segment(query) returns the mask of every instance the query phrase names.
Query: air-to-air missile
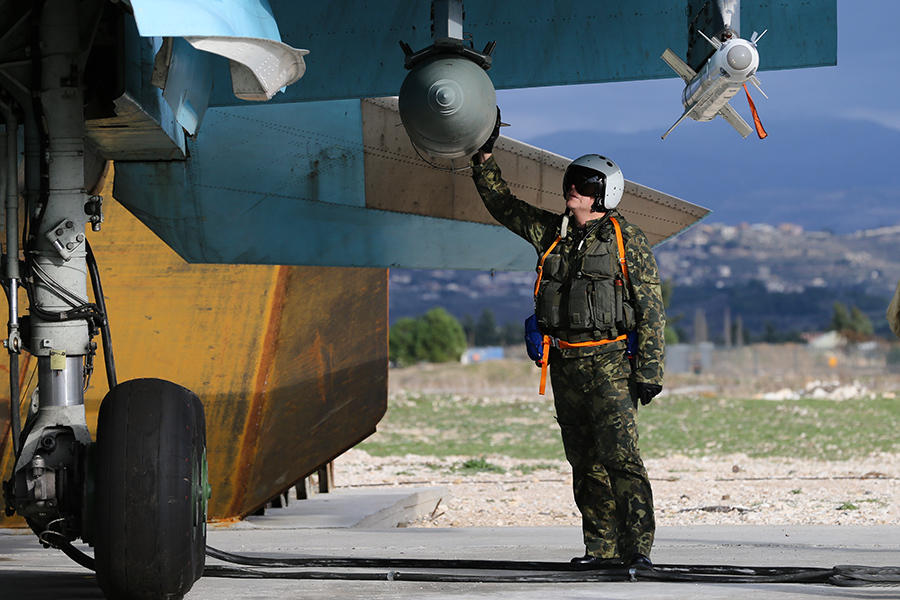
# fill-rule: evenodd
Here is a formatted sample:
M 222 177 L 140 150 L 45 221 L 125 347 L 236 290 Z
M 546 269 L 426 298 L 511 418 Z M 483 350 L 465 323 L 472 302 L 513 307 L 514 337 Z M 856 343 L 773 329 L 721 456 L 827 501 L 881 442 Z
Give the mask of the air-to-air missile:
M 699 32 L 716 50 L 697 73 L 670 49 L 666 48 L 661 57 L 686 83 L 682 96 L 682 102 L 685 110 L 681 117 L 662 135 L 662 140 L 687 117 L 700 121 L 709 121 L 719 114 L 745 138 L 751 133 L 752 129 L 728 102 L 743 87 L 746 91 L 746 83 L 750 82 L 766 97 L 755 74 L 759 65 L 758 41 L 766 32 L 759 35 L 755 32 L 749 41 L 736 36 L 723 42 Z M 760 137 L 766 137 L 754 108 L 747 92 Z

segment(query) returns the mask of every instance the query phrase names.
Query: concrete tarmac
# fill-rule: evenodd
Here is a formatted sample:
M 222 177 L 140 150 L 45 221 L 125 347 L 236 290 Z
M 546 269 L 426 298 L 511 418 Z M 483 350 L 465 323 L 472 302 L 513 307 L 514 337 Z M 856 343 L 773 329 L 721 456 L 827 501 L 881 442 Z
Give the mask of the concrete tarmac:
M 372 521 L 372 514 L 390 515 L 389 520 L 415 516 L 427 505 L 428 489 L 402 492 L 392 489 L 361 493 L 347 490 L 301 502 L 228 527 L 210 527 L 208 544 L 229 552 L 302 556 L 489 559 L 565 561 L 582 551 L 581 534 L 576 527 L 423 529 L 387 527 L 383 519 Z M 900 599 L 900 587 L 842 587 L 820 584 L 709 584 L 644 582 L 580 583 L 423 583 L 404 581 L 341 581 L 261 579 L 230 579 L 205 577 L 195 584 L 186 600 L 212 600 L 290 598 L 318 599 L 449 599 L 476 598 L 513 600 L 658 598 L 663 599 L 809 599 L 813 598 Z M 900 525 L 863 527 L 819 526 L 705 526 L 660 528 L 652 557 L 657 564 L 832 567 L 836 565 L 900 566 Z M 0 600 L 103 599 L 92 574 L 69 560 L 60 551 L 43 549 L 34 535 L 23 530 L 0 530 Z M 363 569 L 315 569 L 358 572 Z M 369 572 L 386 574 L 389 569 L 374 569 Z M 209 565 L 222 563 L 209 559 Z

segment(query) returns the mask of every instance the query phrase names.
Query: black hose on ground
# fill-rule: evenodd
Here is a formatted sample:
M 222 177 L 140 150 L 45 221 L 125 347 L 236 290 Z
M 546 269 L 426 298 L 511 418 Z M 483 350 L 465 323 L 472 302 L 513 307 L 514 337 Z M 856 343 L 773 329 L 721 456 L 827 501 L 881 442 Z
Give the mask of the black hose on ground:
M 656 565 L 651 569 L 632 569 L 623 567 L 601 570 L 588 570 L 567 562 L 521 561 L 453 559 L 256 556 L 230 553 L 207 546 L 207 556 L 245 567 L 237 567 L 214 565 L 206 566 L 204 577 L 244 578 L 367 580 L 434 582 L 539 583 L 563 583 L 617 581 L 643 581 L 709 583 L 814 583 L 844 586 L 900 586 L 900 567 L 839 566 L 832 568 L 798 567 L 762 567 L 707 565 Z M 329 568 L 446 569 L 465 571 L 527 571 L 522 574 L 406 572 L 391 570 L 383 572 L 313 571 L 283 570 L 277 571 L 263 570 L 258 567 L 293 568 L 325 567 Z
M 567 562 L 443 559 L 261 556 L 244 555 L 226 552 L 207 546 L 207 556 L 223 561 L 252 566 L 237 567 L 221 565 L 207 565 L 204 570 L 204 577 L 267 579 L 430 582 L 461 583 L 561 583 L 643 581 L 682 583 L 714 583 L 759 584 L 763 583 L 828 584 L 844 587 L 879 586 L 884 587 L 900 586 L 900 567 L 881 567 L 841 565 L 830 568 L 800 567 L 763 567 L 712 565 L 656 565 L 651 569 L 622 567 L 609 569 L 587 570 Z M 479 571 L 474 573 L 403 571 L 390 570 L 386 572 L 362 571 L 262 570 L 260 566 L 268 567 L 399 568 L 437 569 L 463 571 Z M 56 534 L 57 541 L 41 538 L 45 542 L 58 548 L 78 564 L 90 570 L 95 570 L 94 559 L 76 548 L 60 534 Z M 519 574 L 499 574 L 491 571 L 527 571 Z

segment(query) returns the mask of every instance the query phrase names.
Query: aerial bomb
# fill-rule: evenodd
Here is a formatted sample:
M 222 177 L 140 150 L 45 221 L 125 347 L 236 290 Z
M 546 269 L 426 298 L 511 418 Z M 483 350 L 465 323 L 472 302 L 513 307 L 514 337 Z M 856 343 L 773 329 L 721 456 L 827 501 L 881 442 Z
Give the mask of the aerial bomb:
M 495 125 L 497 116 L 496 95 L 493 85 L 484 68 L 467 58 L 458 55 L 449 54 L 434 56 L 415 65 L 406 76 L 399 93 L 399 110 L 401 119 L 413 145 L 432 156 L 450 159 L 471 155 L 488 139 Z

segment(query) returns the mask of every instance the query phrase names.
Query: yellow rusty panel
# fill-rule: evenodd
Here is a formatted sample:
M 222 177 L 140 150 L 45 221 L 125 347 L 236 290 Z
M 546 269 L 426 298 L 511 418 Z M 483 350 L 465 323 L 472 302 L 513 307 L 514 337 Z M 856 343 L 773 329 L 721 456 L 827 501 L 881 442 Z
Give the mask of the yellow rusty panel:
M 302 477 L 327 460 L 371 433 L 386 409 L 387 345 L 387 270 L 241 265 L 188 265 L 112 197 L 112 176 L 103 189 L 105 221 L 102 233 L 88 232 L 99 266 L 109 315 L 118 381 L 149 376 L 171 380 L 197 393 L 206 409 L 208 454 L 213 495 L 210 507 L 210 517 L 223 518 L 247 513 L 258 498 L 267 499 L 286 487 L 279 477 Z M 107 388 L 102 351 L 97 354 L 94 373 L 86 394 L 86 412 L 91 433 L 95 434 L 97 411 Z M 7 478 L 11 469 L 7 393 L 0 392 L 1 477 Z M 306 344 L 325 331 L 331 360 L 312 366 L 305 364 Z M 22 357 L 23 397 L 28 398 L 36 383 L 35 360 Z M 324 405 L 325 413 L 312 413 L 296 408 L 311 398 Z M 315 428 L 334 418 L 352 421 L 324 428 L 331 437 L 316 437 Z M 303 448 L 291 453 L 290 437 L 304 436 Z M 327 390 L 326 398 L 306 395 L 308 389 Z M 345 334 L 351 324 L 366 343 Z M 377 365 L 377 373 L 358 369 L 357 364 Z M 364 371 L 369 374 L 369 384 L 352 379 Z M 281 476 L 256 475 L 256 470 Z
M 264 395 L 259 398 L 258 449 L 247 453 L 253 459 L 246 461 L 246 494 L 235 495 L 243 504 L 232 506 L 231 513 L 247 514 L 267 500 L 266 489 L 274 482 L 284 489 L 374 432 L 374 427 L 386 410 L 387 386 L 387 271 L 383 269 L 285 269 L 283 302 L 274 308 L 271 324 L 282 333 L 269 332 L 276 341 L 268 363 Z M 305 424 L 300 432 L 285 427 L 285 421 Z M 285 462 L 283 456 L 304 456 L 304 462 Z M 340 445 L 316 443 L 321 439 L 342 440 Z M 316 320 L 306 319 L 309 314 L 320 315 Z

